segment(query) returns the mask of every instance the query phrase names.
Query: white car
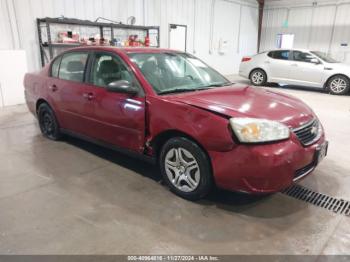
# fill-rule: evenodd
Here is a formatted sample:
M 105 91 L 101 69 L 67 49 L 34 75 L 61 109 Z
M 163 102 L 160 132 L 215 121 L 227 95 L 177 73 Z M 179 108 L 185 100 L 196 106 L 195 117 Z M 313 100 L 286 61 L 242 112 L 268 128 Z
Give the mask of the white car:
M 350 86 L 350 66 L 339 62 L 321 52 L 304 50 L 284 50 L 280 49 L 261 53 L 251 57 L 243 57 L 239 70 L 239 74 L 244 77 L 250 79 L 253 85 L 260 86 L 268 83 L 274 83 L 291 85 L 308 86 L 328 90 L 331 94 L 343 95 L 349 92 Z

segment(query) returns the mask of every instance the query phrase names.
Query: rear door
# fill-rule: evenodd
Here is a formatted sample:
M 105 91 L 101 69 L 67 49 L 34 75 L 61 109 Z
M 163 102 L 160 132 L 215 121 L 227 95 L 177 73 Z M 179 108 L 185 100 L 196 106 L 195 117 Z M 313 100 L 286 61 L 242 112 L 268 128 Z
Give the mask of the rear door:
M 289 83 L 290 64 L 290 60 L 289 59 L 291 54 L 290 50 L 278 50 L 276 51 L 272 51 L 267 54 L 267 55 L 270 59 L 269 58 L 266 62 L 267 64 L 269 81 L 272 82 L 285 83 Z
M 87 118 L 89 122 L 88 125 L 91 131 L 91 136 L 95 138 L 123 148 L 135 151 L 142 152 L 143 150 L 145 135 L 145 96 L 143 90 L 131 70 L 123 60 L 117 54 L 106 52 L 95 52 L 92 57 L 88 80 L 92 95 L 92 99 L 88 102 L 91 109 Z M 110 83 L 119 80 L 127 80 L 135 86 L 139 88 L 139 93 L 133 97 L 128 94 L 112 92 L 107 91 L 106 87 Z
M 318 87 L 322 87 L 322 83 L 324 76 L 324 66 L 322 62 L 312 54 L 307 52 L 299 51 L 293 51 L 292 53 L 290 66 L 291 68 L 290 74 L 290 78 L 291 84 L 309 86 Z M 311 59 L 317 59 L 320 63 L 313 63 Z
M 88 115 L 91 110 L 90 99 L 89 94 L 93 93 L 90 87 L 84 83 L 85 79 L 85 72 L 89 56 L 89 52 L 76 51 L 63 54 L 58 73 L 58 79 L 52 82 L 50 86 L 51 90 L 54 94 L 55 103 L 59 106 L 56 107 L 59 112 L 61 127 L 80 134 L 86 135 L 90 135 Z

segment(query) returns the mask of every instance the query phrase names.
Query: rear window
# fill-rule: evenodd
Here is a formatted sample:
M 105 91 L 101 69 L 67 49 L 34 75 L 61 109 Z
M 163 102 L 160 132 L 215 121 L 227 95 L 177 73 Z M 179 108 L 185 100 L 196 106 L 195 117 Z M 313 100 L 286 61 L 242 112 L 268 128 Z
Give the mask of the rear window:
M 78 82 L 83 82 L 84 78 L 84 76 L 85 66 L 88 58 L 88 54 L 86 53 L 79 53 L 75 52 L 73 53 L 69 53 L 64 55 L 61 62 L 59 70 L 59 78 L 61 79 L 73 81 Z
M 57 58 L 56 58 L 52 64 L 51 69 L 51 76 L 56 78 L 58 77 L 59 69 L 60 64 L 62 56 L 61 58 L 61 56 Z
M 289 57 L 290 51 L 286 50 L 281 50 L 277 51 L 273 51 L 268 53 L 268 56 L 275 59 L 284 60 L 289 60 Z

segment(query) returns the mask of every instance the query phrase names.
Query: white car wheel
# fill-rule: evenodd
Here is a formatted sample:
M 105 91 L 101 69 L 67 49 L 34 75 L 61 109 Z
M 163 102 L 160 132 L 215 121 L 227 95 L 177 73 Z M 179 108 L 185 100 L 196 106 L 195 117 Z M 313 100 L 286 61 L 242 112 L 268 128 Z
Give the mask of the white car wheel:
M 349 91 L 350 85 L 349 79 L 343 76 L 335 76 L 329 80 L 328 87 L 330 93 L 337 95 L 343 95 Z
M 260 86 L 265 84 L 267 80 L 267 78 L 266 74 L 263 70 L 259 69 L 253 70 L 250 76 L 251 83 L 256 86 Z

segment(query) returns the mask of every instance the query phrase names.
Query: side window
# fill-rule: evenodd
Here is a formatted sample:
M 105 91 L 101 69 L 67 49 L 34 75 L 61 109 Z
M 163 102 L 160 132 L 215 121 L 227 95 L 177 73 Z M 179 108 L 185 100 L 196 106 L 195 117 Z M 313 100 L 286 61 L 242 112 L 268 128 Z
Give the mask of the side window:
M 290 52 L 286 50 L 283 50 L 279 51 L 274 51 L 273 53 L 273 57 L 274 59 L 285 60 L 289 60 L 289 54 Z
M 61 60 L 62 57 L 59 57 L 55 59 L 51 66 L 51 77 L 53 77 L 58 78 L 59 70 L 59 68 Z
M 274 58 L 274 52 L 272 51 L 268 53 L 267 56 L 271 57 L 269 58 Z
M 120 80 L 126 80 L 131 83 L 135 83 L 134 77 L 133 77 L 132 73 L 128 71 L 127 66 L 123 63 L 119 57 L 110 54 L 102 53 L 97 53 L 94 60 L 90 76 L 90 83 L 97 86 L 105 87 L 112 82 Z
M 314 56 L 308 53 L 299 51 L 293 51 L 293 59 L 294 61 L 305 62 L 311 63 L 311 60 L 316 57 L 314 57 Z
M 63 56 L 59 70 L 59 78 L 61 79 L 73 81 L 78 82 L 83 82 L 84 80 L 84 75 L 85 67 L 88 57 L 88 53 L 81 53 L 73 52 L 75 53 L 70 53 L 66 54 Z

